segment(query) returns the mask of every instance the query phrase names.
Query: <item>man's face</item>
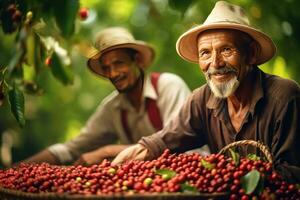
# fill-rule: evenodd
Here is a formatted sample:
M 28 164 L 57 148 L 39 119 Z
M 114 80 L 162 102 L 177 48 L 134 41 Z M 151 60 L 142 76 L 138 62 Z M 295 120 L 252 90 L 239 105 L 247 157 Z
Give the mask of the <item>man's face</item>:
M 200 34 L 198 38 L 198 43 L 199 63 L 200 67 L 204 74 L 207 80 L 207 82 L 215 96 L 222 98 L 226 98 L 234 93 L 238 86 L 240 81 L 242 81 L 248 72 L 249 66 L 247 62 L 246 63 L 247 57 L 243 45 L 241 45 L 242 41 L 240 33 L 236 31 L 224 30 L 216 30 L 212 31 L 207 31 Z
M 138 81 L 141 75 L 140 69 L 138 67 L 135 60 L 134 55 L 130 55 L 130 54 L 127 50 L 123 49 L 116 49 L 105 53 L 101 56 L 101 61 L 100 59 L 101 66 L 101 70 L 106 78 L 108 78 L 119 92 L 127 92 L 134 88 Z

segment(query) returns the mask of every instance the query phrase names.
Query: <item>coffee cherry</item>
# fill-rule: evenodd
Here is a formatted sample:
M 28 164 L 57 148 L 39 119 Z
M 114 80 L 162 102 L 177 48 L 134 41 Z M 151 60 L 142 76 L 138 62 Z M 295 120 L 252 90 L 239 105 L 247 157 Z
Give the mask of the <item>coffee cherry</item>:
M 86 8 L 80 8 L 79 12 L 79 16 L 81 20 L 86 20 L 88 16 L 88 9 Z
M 44 64 L 47 66 L 51 66 L 52 62 L 52 58 L 51 57 L 47 57 L 45 60 Z
M 149 178 L 149 177 L 145 179 L 144 182 L 145 185 L 151 185 L 153 182 L 152 178 Z

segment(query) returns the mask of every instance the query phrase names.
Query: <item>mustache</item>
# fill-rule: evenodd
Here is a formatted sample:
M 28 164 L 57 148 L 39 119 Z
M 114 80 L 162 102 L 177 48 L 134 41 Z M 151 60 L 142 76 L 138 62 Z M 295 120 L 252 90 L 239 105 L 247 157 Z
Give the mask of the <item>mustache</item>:
M 227 73 L 232 72 L 236 74 L 237 74 L 237 70 L 234 68 L 227 66 L 224 67 L 219 69 L 217 69 L 213 67 L 209 67 L 209 68 L 205 73 L 206 76 L 211 77 L 209 76 L 219 74 L 223 74 Z

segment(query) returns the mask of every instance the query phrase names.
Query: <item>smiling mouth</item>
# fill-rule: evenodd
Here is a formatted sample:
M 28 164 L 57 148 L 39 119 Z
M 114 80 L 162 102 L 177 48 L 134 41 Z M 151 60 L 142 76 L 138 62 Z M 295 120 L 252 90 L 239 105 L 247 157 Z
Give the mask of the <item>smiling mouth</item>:
M 117 84 L 121 82 L 127 78 L 124 76 L 119 76 L 121 77 L 117 77 L 117 78 L 112 80 L 113 85 L 114 84 Z
M 227 72 L 225 73 L 215 73 L 210 75 L 210 78 L 215 80 L 219 82 L 223 82 L 228 80 L 236 74 L 233 72 Z

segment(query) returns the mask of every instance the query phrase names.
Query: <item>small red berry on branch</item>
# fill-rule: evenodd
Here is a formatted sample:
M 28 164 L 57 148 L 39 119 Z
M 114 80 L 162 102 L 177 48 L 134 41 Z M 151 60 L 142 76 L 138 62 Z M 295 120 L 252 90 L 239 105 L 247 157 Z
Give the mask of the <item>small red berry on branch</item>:
M 79 16 L 81 20 L 86 20 L 88 18 L 89 12 L 87 8 L 80 8 L 79 12 Z
M 52 58 L 51 57 L 47 57 L 45 60 L 45 62 L 44 62 L 46 66 L 50 66 L 52 63 Z

